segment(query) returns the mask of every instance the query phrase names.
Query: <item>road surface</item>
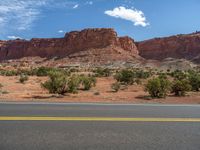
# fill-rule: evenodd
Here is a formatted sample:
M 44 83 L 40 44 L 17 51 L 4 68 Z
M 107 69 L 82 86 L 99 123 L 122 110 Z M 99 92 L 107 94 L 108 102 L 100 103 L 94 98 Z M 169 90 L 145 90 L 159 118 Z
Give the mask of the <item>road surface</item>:
M 11 103 L 0 103 L 0 150 L 80 150 L 146 150 L 200 150 L 200 105 L 129 105 L 97 104 L 61 104 L 23 103 L 19 104 Z

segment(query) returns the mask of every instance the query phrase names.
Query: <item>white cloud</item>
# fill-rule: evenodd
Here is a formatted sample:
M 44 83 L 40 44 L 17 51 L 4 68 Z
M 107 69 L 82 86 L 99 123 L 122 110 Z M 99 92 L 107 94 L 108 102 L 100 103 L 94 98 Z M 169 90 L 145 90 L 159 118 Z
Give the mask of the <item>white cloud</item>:
M 33 22 L 39 17 L 40 13 L 40 7 L 44 5 L 45 5 L 47 0 L 1 0 L 0 3 L 0 24 L 1 22 L 0 29 L 0 33 L 4 31 L 5 29 L 10 30 L 14 29 L 17 30 L 26 30 L 31 28 Z
M 73 9 L 75 9 L 79 7 L 79 4 L 77 4 L 73 6 Z
M 31 29 L 37 19 L 38 20 L 42 15 L 42 11 L 44 7 L 50 9 L 70 8 L 76 4 L 74 1 L 66 0 L 65 1 L 61 0 L 0 0 L 0 34 L 6 34 L 10 32 L 15 31 L 27 30 Z
M 86 1 L 86 3 L 84 4 L 89 5 L 93 5 L 93 1 Z
M 117 7 L 112 10 L 108 10 L 104 12 L 107 15 L 117 18 L 119 18 L 127 20 L 133 22 L 135 26 L 140 26 L 145 27 L 149 25 L 149 23 L 148 23 L 144 14 L 142 11 L 135 9 L 129 9 L 122 6 L 118 7 Z
M 58 33 L 64 33 L 64 31 L 63 30 L 59 30 Z
M 21 37 L 12 35 L 13 36 L 7 36 L 8 39 L 13 39 L 11 40 L 16 39 L 23 39 Z

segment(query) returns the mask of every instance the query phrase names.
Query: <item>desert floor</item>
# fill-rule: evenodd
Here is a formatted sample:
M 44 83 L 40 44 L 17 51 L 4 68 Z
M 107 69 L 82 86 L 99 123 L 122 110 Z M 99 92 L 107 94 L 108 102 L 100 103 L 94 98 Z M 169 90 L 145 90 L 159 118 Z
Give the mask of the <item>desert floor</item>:
M 147 98 L 149 93 L 144 92 L 144 87 L 140 85 L 133 85 L 123 89 L 118 92 L 113 92 L 110 85 L 116 81 L 111 77 L 97 78 L 97 83 L 95 87 L 88 91 L 79 91 L 78 94 L 67 94 L 64 96 L 53 95 L 48 93 L 45 89 L 41 88 L 41 83 L 48 79 L 45 77 L 35 77 L 37 76 L 29 77 L 28 81 L 23 84 L 18 82 L 19 78 L 18 76 L 4 77 L 6 76 L 0 76 L 0 82 L 3 86 L 1 90 L 0 99 L 1 102 L 23 102 L 27 101 L 32 102 L 88 102 L 111 103 L 157 103 L 180 104 L 200 104 L 200 93 L 190 93 L 185 97 L 176 97 L 170 96 L 165 99 L 153 99 Z

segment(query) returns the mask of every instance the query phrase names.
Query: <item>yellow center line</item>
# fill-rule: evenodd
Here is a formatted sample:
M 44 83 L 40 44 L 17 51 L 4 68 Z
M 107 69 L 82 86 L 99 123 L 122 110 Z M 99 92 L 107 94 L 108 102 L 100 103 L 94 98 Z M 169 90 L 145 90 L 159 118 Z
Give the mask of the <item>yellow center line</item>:
M 0 116 L 0 121 L 105 121 L 112 122 L 110 121 L 117 122 L 200 122 L 200 118 L 127 118 L 103 117 L 31 117 L 25 116 L 27 117 L 7 116 Z

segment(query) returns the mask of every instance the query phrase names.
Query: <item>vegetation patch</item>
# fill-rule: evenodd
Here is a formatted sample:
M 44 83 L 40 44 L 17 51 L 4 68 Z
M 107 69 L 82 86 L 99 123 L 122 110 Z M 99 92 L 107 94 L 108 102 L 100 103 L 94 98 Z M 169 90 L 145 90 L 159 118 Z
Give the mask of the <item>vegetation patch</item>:
M 29 76 L 25 74 L 21 74 L 19 80 L 20 83 L 23 83 L 29 79 L 28 77 Z
M 156 78 L 150 79 L 147 84 L 146 83 L 145 89 L 150 95 L 153 98 L 165 98 L 169 92 L 170 90 L 170 84 L 169 80 L 166 79 L 162 77 L 158 77 Z

